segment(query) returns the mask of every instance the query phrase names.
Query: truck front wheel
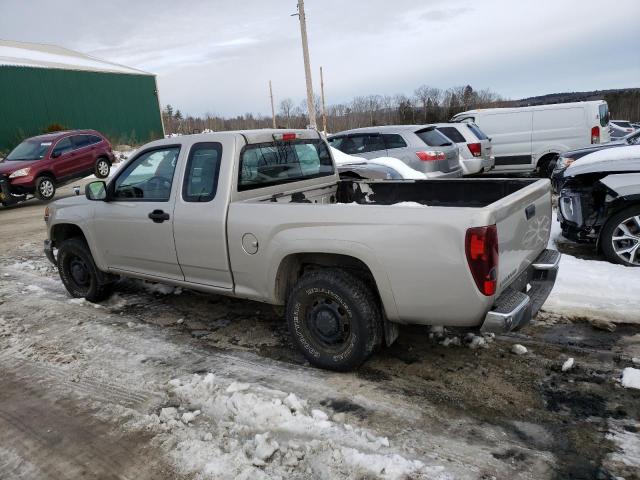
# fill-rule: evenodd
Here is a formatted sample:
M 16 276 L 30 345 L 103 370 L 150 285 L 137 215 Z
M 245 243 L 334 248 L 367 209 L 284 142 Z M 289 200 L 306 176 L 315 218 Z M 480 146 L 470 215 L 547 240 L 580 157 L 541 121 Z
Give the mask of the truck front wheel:
M 95 264 L 88 246 L 84 240 L 80 238 L 72 238 L 62 241 L 58 248 L 57 263 L 59 272 L 61 279 L 67 290 L 73 297 L 80 298 L 84 298 L 91 302 L 96 302 L 104 299 L 111 293 L 111 285 L 107 275 L 99 270 Z
M 289 330 L 295 343 L 310 363 L 321 368 L 338 371 L 348 371 L 357 367 L 369 358 L 382 341 L 383 333 L 380 309 L 372 290 L 363 281 L 344 271 L 335 269 L 313 270 L 303 275 L 292 290 L 288 299 L 286 313 Z

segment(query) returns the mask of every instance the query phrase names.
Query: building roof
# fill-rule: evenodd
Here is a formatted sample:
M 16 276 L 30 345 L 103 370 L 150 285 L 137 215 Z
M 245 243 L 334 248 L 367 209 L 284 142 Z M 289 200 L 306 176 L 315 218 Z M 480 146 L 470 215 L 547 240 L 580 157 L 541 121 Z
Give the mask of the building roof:
M 149 73 L 122 65 L 106 61 L 78 52 L 54 45 L 0 40 L 0 66 L 19 66 L 41 68 L 117 73 L 147 75 L 152 75 Z

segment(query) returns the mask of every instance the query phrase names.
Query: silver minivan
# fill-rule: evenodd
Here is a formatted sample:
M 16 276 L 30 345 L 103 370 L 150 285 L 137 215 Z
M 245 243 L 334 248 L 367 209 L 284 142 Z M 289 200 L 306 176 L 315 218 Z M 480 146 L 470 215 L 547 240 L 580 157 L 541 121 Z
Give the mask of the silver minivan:
M 433 126 L 415 125 L 401 125 L 399 126 L 386 126 L 362 128 L 345 131 L 333 135 L 328 138 L 330 145 L 347 154 L 367 159 L 382 157 L 390 157 L 399 159 L 413 169 L 423 173 L 429 178 L 444 177 L 462 177 L 462 169 L 459 163 L 459 147 Z

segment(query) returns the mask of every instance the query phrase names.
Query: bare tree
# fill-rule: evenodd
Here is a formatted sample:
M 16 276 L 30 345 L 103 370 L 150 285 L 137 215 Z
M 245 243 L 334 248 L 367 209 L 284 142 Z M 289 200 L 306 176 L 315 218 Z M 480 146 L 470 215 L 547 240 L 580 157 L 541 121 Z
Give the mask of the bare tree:
M 285 120 L 286 124 L 286 128 L 291 128 L 291 116 L 293 108 L 293 101 L 289 98 L 285 98 L 280 102 L 279 107 L 279 113 Z

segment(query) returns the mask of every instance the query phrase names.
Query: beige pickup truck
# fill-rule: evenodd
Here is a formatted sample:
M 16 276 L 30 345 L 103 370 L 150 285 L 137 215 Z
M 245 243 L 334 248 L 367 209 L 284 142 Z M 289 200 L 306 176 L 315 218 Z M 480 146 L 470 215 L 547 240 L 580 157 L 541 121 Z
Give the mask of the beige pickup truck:
M 347 371 L 363 363 L 382 343 L 389 345 L 396 339 L 399 323 L 477 328 L 489 332 L 507 332 L 526 324 L 546 300 L 555 280 L 560 255 L 546 248 L 550 230 L 551 204 L 549 180 L 526 179 L 479 179 L 372 181 L 339 178 L 326 141 L 314 130 L 255 130 L 183 136 L 156 141 L 141 147 L 108 183 L 98 180 L 87 185 L 85 195 L 55 201 L 44 214 L 49 229 L 44 252 L 58 267 L 63 283 L 71 295 L 96 302 L 105 297 L 118 276 L 135 277 L 198 290 L 286 306 L 286 319 L 294 341 L 314 366 Z

